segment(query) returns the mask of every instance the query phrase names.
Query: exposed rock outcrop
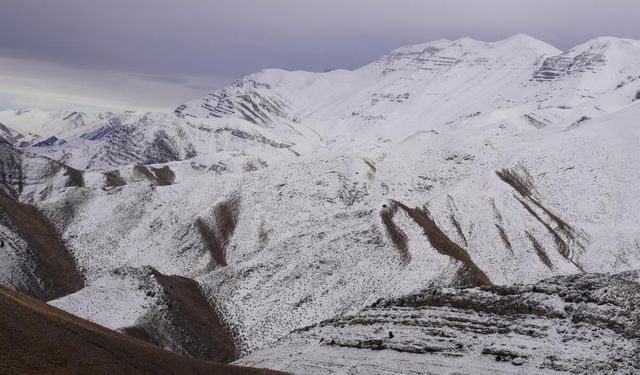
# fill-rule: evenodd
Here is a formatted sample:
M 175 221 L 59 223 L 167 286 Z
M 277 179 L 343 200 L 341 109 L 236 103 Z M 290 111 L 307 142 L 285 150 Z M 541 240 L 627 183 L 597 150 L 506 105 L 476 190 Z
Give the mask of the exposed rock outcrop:
M 640 368 L 640 271 L 633 271 L 614 275 L 586 274 L 550 278 L 533 285 L 494 286 L 475 288 L 447 288 L 429 289 L 404 297 L 381 300 L 358 314 L 341 317 L 294 332 L 274 347 L 241 359 L 238 363 L 260 365 L 306 374 L 327 374 L 343 371 L 356 374 L 375 373 L 395 374 L 420 373 L 436 374 L 557 373 L 636 374 Z

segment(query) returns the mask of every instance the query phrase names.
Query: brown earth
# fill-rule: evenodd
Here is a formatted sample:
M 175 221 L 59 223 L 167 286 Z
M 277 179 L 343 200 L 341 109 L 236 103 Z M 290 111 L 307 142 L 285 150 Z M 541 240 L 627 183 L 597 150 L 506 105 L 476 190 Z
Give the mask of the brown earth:
M 196 221 L 196 226 L 201 236 L 212 256 L 212 266 L 227 266 L 226 255 L 226 248 L 234 233 L 237 225 L 240 211 L 240 203 L 239 199 L 235 197 L 231 197 L 215 206 L 213 213 L 214 225 L 210 225 L 205 219 L 199 217 Z
M 384 208 L 380 213 L 382 221 L 387 230 L 387 233 L 392 242 L 398 250 L 400 254 L 402 264 L 405 265 L 409 263 L 411 259 L 411 255 L 408 248 L 407 241 L 407 236 L 402 229 L 397 226 L 393 220 L 393 217 L 397 210 L 397 205 L 393 204 L 390 207 Z
M 544 248 L 534 236 L 528 232 L 525 232 L 525 233 L 532 244 L 536 253 L 540 259 L 547 267 L 551 269 L 553 268 L 553 264 L 550 259 L 545 249 Z
M 116 170 L 112 171 L 104 172 L 103 174 L 105 177 L 106 182 L 106 186 L 111 187 L 118 187 L 126 185 L 126 181 L 122 178 L 119 171 Z
M 157 186 L 165 186 L 172 185 L 175 181 L 175 174 L 168 166 L 164 166 L 160 168 L 148 167 L 144 165 L 135 165 L 133 169 L 136 172 L 140 174 Z
M 41 280 L 34 280 L 30 284 L 34 286 L 33 290 L 25 290 L 24 292 L 43 300 L 51 300 L 80 290 L 84 285 L 84 278 L 78 270 L 74 260 L 61 238 L 54 228 L 48 221 L 35 207 L 12 199 L 0 193 L 0 207 L 8 216 L 20 235 L 29 245 L 35 265 L 36 272 Z
M 493 285 L 488 276 L 475 264 L 465 249 L 458 245 L 445 234 L 429 216 L 426 212 L 418 208 L 411 208 L 400 202 L 396 201 L 392 201 L 392 203 L 403 209 L 423 230 L 425 235 L 434 249 L 440 253 L 451 257 L 462 263 L 467 267 L 472 277 L 473 281 L 471 285 Z
M 530 214 L 541 224 L 546 228 L 553 238 L 558 252 L 561 256 L 574 265 L 580 270 L 584 272 L 584 270 L 580 264 L 574 260 L 568 241 L 583 249 L 583 245 L 577 240 L 575 229 L 546 207 L 539 200 L 534 197 L 533 192 L 535 190 L 532 179 L 525 170 L 525 176 L 520 175 L 516 171 L 508 169 L 503 169 L 495 172 L 501 180 L 511 186 L 522 198 L 514 193 L 514 197 L 525 209 Z M 551 262 L 540 244 L 533 236 L 528 235 L 533 245 L 536 252 L 540 257 L 544 264 L 551 268 Z M 556 225 L 555 229 L 548 223 L 535 211 L 528 201 L 541 210 Z M 562 238 L 561 233 L 566 239 Z
M 19 293 L 0 287 L 0 373 L 7 375 L 56 374 L 62 375 L 81 374 L 125 374 L 129 375 L 142 374 L 226 374 L 235 375 L 284 374 L 275 371 L 219 364 L 181 356 L 135 338 L 124 335 L 92 323 Z
M 152 311 L 135 326 L 127 328 L 123 331 L 127 334 L 169 349 L 181 354 L 186 354 L 195 358 L 225 363 L 232 362 L 238 358 L 239 353 L 232 330 L 225 322 L 223 318 L 208 301 L 196 281 L 185 277 L 164 275 L 153 268 L 153 275 L 164 290 L 165 296 L 162 316 L 157 315 L 158 311 Z

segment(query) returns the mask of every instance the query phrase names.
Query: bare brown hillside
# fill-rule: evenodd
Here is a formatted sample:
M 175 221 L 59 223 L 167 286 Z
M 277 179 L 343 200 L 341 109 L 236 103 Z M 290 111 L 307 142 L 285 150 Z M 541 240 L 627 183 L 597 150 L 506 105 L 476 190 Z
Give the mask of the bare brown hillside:
M 0 193 L 0 212 L 6 215 L 19 234 L 29 245 L 29 253 L 24 255 L 25 267 L 33 268 L 37 279 L 25 283 L 24 290 L 19 289 L 20 291 L 42 300 L 51 300 L 74 292 L 84 287 L 84 278 L 77 268 L 74 260 L 64 242 L 51 224 L 37 208 L 31 205 L 19 202 Z
M 51 374 L 128 374 L 232 374 L 283 374 L 276 371 L 218 364 L 178 355 L 138 339 L 115 332 L 72 315 L 22 294 L 0 287 L 0 359 L 0 373 L 8 375 Z

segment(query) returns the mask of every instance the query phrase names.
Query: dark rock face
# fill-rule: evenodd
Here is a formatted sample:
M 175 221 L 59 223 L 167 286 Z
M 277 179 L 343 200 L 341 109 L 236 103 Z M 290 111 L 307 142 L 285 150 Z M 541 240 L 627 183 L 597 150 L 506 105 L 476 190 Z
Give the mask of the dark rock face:
M 220 118 L 235 117 L 244 119 L 255 124 L 267 127 L 272 127 L 274 123 L 279 120 L 288 120 L 287 112 L 288 106 L 283 100 L 276 95 L 269 92 L 271 86 L 265 83 L 254 80 L 255 79 L 246 78 L 235 82 L 229 87 L 219 91 L 211 93 L 201 101 L 200 107 L 208 112 L 207 117 Z M 191 116 L 187 105 L 181 105 L 173 112 L 180 117 Z
M 175 180 L 175 175 L 169 166 L 164 166 L 160 168 L 149 167 L 142 165 L 134 165 L 134 171 L 138 174 L 142 176 L 153 184 L 159 186 L 165 186 L 172 185 Z
M 63 141 L 54 136 L 48 138 L 33 145 L 33 147 L 44 147 L 51 146 Z
M 24 186 L 24 172 L 23 174 L 21 159 L 18 151 L 7 145 L 0 145 L 0 192 L 15 198 L 21 193 Z
M 595 72 L 607 62 L 605 55 L 597 51 L 586 51 L 573 56 L 568 53 L 548 58 L 544 61 L 542 67 L 533 74 L 533 79 L 537 81 L 548 81 L 562 78 L 562 77 L 585 72 Z
M 119 124 L 108 127 L 94 134 L 90 134 L 86 139 L 99 141 L 91 145 L 91 152 L 85 167 L 88 170 L 103 169 L 105 165 L 112 167 L 135 164 L 147 165 L 164 163 L 192 158 L 197 154 L 192 144 L 178 145 L 174 136 L 168 134 L 163 130 L 159 130 L 150 135 L 146 133 L 148 128 L 153 125 L 152 120 L 144 118 L 132 125 Z
M 84 181 L 83 171 L 72 168 L 64 164 L 45 157 L 40 157 L 6 145 L 0 145 L 0 192 L 14 199 L 19 199 L 23 201 L 32 201 L 37 199 L 35 198 L 44 199 L 51 191 L 55 182 L 55 177 L 61 177 L 65 180 L 64 187 L 84 187 Z M 33 186 L 37 185 L 38 195 L 33 191 L 25 196 L 24 191 L 29 185 Z
M 535 373 L 567 372 L 571 373 L 634 374 L 640 371 L 640 271 L 631 271 L 615 275 L 583 274 L 550 278 L 534 285 L 486 286 L 475 288 L 446 288 L 430 289 L 403 297 L 381 300 L 358 314 L 334 319 L 293 333 L 278 347 L 254 354 L 240 361 L 247 364 L 267 363 L 276 368 L 322 374 L 338 369 L 359 368 L 355 373 L 363 373 L 374 362 L 379 373 L 513 373 L 520 371 Z M 304 354 L 294 361 L 288 362 L 283 359 L 293 351 Z
M 0 250 L 1 268 L 0 283 L 32 297 L 47 301 L 75 292 L 84 286 L 84 277 L 77 267 L 74 259 L 51 219 L 51 212 L 44 212 L 33 203 L 49 196 L 54 189 L 64 189 L 84 186 L 84 173 L 80 171 L 48 158 L 36 156 L 9 146 L 0 146 L 0 234 L 7 245 Z M 55 224 L 60 224 L 65 220 L 60 220 Z

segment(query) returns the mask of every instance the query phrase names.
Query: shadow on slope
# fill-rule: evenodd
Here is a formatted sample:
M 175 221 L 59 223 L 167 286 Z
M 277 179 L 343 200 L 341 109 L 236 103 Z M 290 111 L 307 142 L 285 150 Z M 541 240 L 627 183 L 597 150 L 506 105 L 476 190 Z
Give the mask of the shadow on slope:
M 165 275 L 154 269 L 149 270 L 163 290 L 159 303 L 155 305 L 137 325 L 123 329 L 124 333 L 172 350 L 181 354 L 186 354 L 199 359 L 228 363 L 238 358 L 238 351 L 233 333 L 215 307 L 210 305 L 196 281 L 185 277 Z
M 175 354 L 135 338 L 124 335 L 89 322 L 19 293 L 0 287 L 0 368 L 0 373 L 10 374 L 148 374 L 283 374 L 281 372 L 220 364 L 197 360 Z
M 49 221 L 33 206 L 12 199 L 0 193 L 0 221 L 7 225 L 28 244 L 28 248 L 15 250 L 20 261 L 19 267 L 24 275 L 30 275 L 25 279 L 16 281 L 17 285 L 11 285 L 16 289 L 33 297 L 48 301 L 77 291 L 84 286 L 84 278 L 78 270 L 74 260 L 63 241 Z

